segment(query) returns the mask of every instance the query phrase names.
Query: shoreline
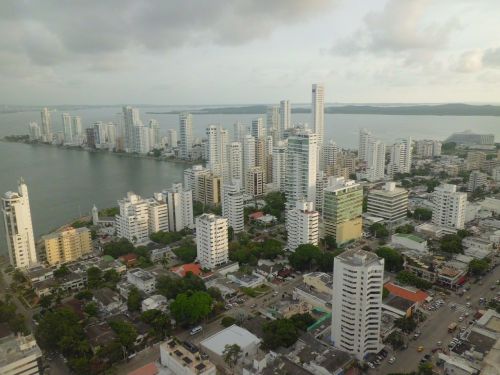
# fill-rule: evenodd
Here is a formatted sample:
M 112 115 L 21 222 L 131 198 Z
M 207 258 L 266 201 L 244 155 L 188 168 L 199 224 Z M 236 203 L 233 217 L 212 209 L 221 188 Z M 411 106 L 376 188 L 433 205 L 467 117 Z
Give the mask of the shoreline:
M 63 150 L 73 150 L 91 153 L 99 153 L 121 157 L 147 159 L 156 161 L 177 163 L 178 164 L 183 164 L 187 166 L 192 166 L 198 163 L 202 163 L 202 160 L 194 161 L 190 161 L 172 158 L 158 157 L 146 155 L 136 154 L 121 152 L 116 152 L 112 151 L 95 149 L 96 150 L 87 149 L 82 147 L 74 146 L 70 146 L 56 145 L 39 142 L 32 142 L 21 140 L 9 140 L 5 137 L 0 138 L 0 142 L 10 143 L 17 144 L 23 144 L 32 146 L 36 146 L 49 147 L 58 149 Z

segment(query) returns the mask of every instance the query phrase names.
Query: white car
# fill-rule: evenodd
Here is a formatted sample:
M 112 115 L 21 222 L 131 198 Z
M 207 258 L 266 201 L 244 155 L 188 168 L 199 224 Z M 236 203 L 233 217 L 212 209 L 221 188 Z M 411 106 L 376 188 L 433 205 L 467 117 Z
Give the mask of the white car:
M 396 357 L 392 356 L 394 357 L 392 357 L 388 360 L 389 364 L 393 364 L 396 360 Z

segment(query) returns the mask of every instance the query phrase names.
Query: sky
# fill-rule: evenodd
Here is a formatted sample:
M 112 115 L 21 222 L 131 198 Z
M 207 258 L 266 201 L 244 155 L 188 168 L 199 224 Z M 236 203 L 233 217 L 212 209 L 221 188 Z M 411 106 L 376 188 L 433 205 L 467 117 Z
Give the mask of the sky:
M 500 103 L 500 0 L 155 0 L 117 0 L 55 1 L 2 0 L 0 8 L 0 105 L 110 104 L 152 104 L 165 105 L 244 104 L 275 103 L 282 99 L 297 103 L 310 102 L 311 83 L 324 83 L 326 101 L 330 103 L 442 103 L 447 102 Z

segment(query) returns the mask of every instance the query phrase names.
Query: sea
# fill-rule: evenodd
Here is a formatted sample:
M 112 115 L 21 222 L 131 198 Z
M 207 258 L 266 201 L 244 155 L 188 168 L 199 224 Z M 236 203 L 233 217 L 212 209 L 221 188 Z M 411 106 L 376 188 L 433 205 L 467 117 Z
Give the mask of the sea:
M 17 188 L 17 181 L 22 177 L 28 186 L 35 237 L 41 236 L 76 218 L 88 214 L 94 204 L 99 208 L 116 206 L 118 200 L 131 191 L 144 196 L 169 188 L 173 183 L 182 182 L 183 170 L 188 167 L 182 163 L 124 156 L 110 153 L 73 150 L 43 145 L 32 145 L 17 143 L 0 142 L 0 194 Z M 500 117 L 478 116 L 425 116 L 325 114 L 325 140 L 333 139 L 341 148 L 357 149 L 359 129 L 366 128 L 378 138 L 389 144 L 397 138 L 410 136 L 416 139 L 445 139 L 454 132 L 469 130 L 480 133 L 492 133 L 500 142 Z M 193 136 L 202 138 L 207 125 L 218 124 L 232 133 L 234 123 L 238 121 L 248 124 L 259 115 L 211 114 L 194 114 L 193 119 Z M 33 121 L 40 123 L 40 111 L 26 110 L 12 113 L 0 112 L 0 138 L 9 135 L 28 133 L 28 122 Z M 63 111 L 81 117 L 84 128 L 96 121 L 119 121 L 121 114 L 121 106 L 66 109 Z M 163 136 L 168 129 L 178 129 L 178 114 L 152 114 L 147 112 L 166 112 L 178 110 L 195 110 L 202 107 L 181 108 L 168 106 L 162 107 L 139 106 L 142 120 L 146 125 L 151 117 L 159 121 Z M 53 110 L 52 115 L 53 132 L 62 131 L 61 111 Z M 310 123 L 311 114 L 292 114 L 292 123 Z M 0 253 L 6 253 L 4 223 L 0 232 Z

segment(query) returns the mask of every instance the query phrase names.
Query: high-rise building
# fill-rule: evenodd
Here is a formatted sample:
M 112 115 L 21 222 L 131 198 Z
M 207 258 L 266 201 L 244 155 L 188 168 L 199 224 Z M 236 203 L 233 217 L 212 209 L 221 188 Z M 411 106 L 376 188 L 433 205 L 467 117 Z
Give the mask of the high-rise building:
M 228 181 L 231 183 L 239 183 L 241 186 L 243 183 L 243 159 L 242 144 L 239 142 L 231 142 L 228 146 L 227 151 L 228 173 Z
M 458 229 L 463 229 L 465 222 L 465 215 L 467 200 L 467 193 L 457 192 L 457 186 L 450 184 L 443 184 L 443 185 L 436 187 L 432 195 L 432 200 L 434 204 L 432 215 L 432 222 L 437 225 Z
M 51 116 L 50 112 L 47 108 L 43 108 L 41 111 L 41 129 L 42 141 L 45 142 L 52 142 L 52 131 Z
M 321 148 L 323 144 L 324 134 L 324 86 L 321 84 L 312 84 L 312 127 L 313 131 L 317 136 L 318 149 L 322 149 Z
M 106 139 L 109 150 L 112 150 L 116 148 L 116 143 L 117 135 L 116 126 L 114 123 L 110 122 L 106 124 Z
M 415 154 L 422 157 L 433 157 L 440 156 L 441 154 L 442 143 L 436 140 L 419 140 L 415 142 Z
M 348 250 L 334 258 L 333 282 L 332 317 L 332 339 L 334 346 L 353 355 L 359 360 L 364 360 L 367 354 L 378 353 L 381 348 L 380 337 L 382 299 L 384 272 L 384 260 L 373 253 L 362 250 Z
M 358 157 L 361 161 L 368 162 L 368 154 L 369 150 L 368 149 L 370 141 L 372 138 L 372 134 L 366 129 L 364 128 L 359 131 L 358 155 Z
M 146 154 L 150 152 L 153 146 L 150 143 L 150 128 L 140 125 L 134 126 L 133 141 L 132 148 L 130 152 L 135 152 L 141 154 Z
M 228 262 L 228 219 L 212 214 L 202 214 L 196 218 L 196 231 L 197 253 L 197 259 L 203 268 L 211 269 Z
M 483 189 L 487 188 L 488 185 L 487 180 L 487 175 L 484 173 L 477 170 L 475 170 L 470 173 L 467 187 L 467 191 L 469 192 L 473 192 L 479 189 Z
M 319 237 L 319 233 L 318 229 L 319 223 L 319 212 L 314 210 L 314 203 L 303 200 L 298 200 L 294 209 L 287 210 L 287 221 L 286 223 L 288 236 L 287 245 L 289 251 L 294 251 L 299 245 L 308 244 L 318 245 Z
M 262 168 L 263 174 L 263 181 L 265 185 L 267 182 L 267 164 L 266 139 L 265 137 L 261 137 L 257 139 L 256 138 L 255 147 L 255 165 Z
M 81 118 L 80 116 L 72 116 L 71 121 L 72 119 L 72 133 L 74 142 L 80 144 L 82 143 L 83 133 L 82 123 Z
M 243 155 L 242 166 L 244 183 L 246 187 L 246 178 L 249 171 L 256 165 L 255 148 L 255 139 L 252 135 L 247 135 L 243 137 Z
M 249 169 L 245 178 L 246 183 L 245 188 L 246 193 L 254 197 L 261 197 L 264 193 L 264 173 L 261 167 L 256 166 Z
M 353 180 L 346 180 L 342 177 L 329 177 L 328 186 L 324 189 L 323 208 L 323 219 L 325 231 L 325 236 L 330 236 L 335 239 L 336 243 L 339 245 L 349 241 L 359 239 L 362 234 L 362 214 L 363 192 L 362 187 Z
M 287 143 L 283 141 L 278 141 L 280 142 L 274 143 L 272 159 L 272 166 L 273 170 L 272 172 L 274 188 L 279 191 L 284 192 L 285 190 L 286 163 L 287 149 Z
M 116 221 L 117 235 L 120 239 L 122 237 L 127 239 L 134 244 L 144 243 L 149 240 L 149 214 L 147 201 L 139 196 L 131 192 L 127 192 L 127 197 L 118 201 L 120 213 L 115 218 Z
M 486 160 L 486 153 L 485 153 L 481 151 L 470 151 L 467 153 L 466 166 L 468 170 L 473 170 L 480 169 L 481 165 L 482 162 Z
M 63 113 L 62 116 L 62 121 L 64 138 L 64 142 L 65 144 L 69 144 L 73 143 L 73 133 L 71 116 L 67 113 Z
M 334 165 L 338 162 L 338 158 L 339 148 L 336 143 L 332 140 L 331 139 L 328 143 L 324 144 L 323 149 L 323 165 L 322 163 L 323 170 L 327 171 L 328 170 L 332 170 Z
M 258 118 L 252 120 L 251 127 L 251 135 L 256 139 L 258 139 L 262 137 L 265 137 L 266 134 L 265 129 L 263 118 Z
M 150 139 L 149 141 L 151 149 L 157 149 L 162 148 L 161 144 L 160 129 L 159 122 L 155 119 L 150 119 L 149 124 L 149 133 Z
M 142 125 L 139 115 L 139 111 L 137 108 L 133 108 L 129 106 L 124 106 L 122 109 L 123 114 L 124 136 L 125 144 L 125 148 L 127 152 L 137 152 L 136 147 L 137 143 L 134 136 L 141 133 L 135 130 L 135 127 Z
M 387 182 L 384 187 L 385 188 L 371 190 L 368 195 L 367 208 L 367 213 L 373 216 L 381 218 L 392 227 L 404 221 L 407 216 L 408 204 L 408 191 L 405 189 L 396 187 L 395 182 Z
M 30 122 L 29 125 L 29 137 L 30 141 L 37 141 L 41 139 L 41 131 L 39 126 L 37 122 Z
M 178 143 L 177 131 L 174 129 L 168 129 L 167 134 L 167 138 L 168 146 L 172 148 L 173 148 L 177 147 Z
M 386 148 L 385 144 L 378 140 L 374 139 L 370 139 L 368 143 L 366 156 L 367 160 L 367 164 L 366 175 L 367 180 L 372 182 L 381 180 L 384 178 L 385 162 L 385 152 Z
M 291 128 L 291 108 L 289 100 L 281 100 L 280 103 L 279 113 L 280 117 L 279 128 L 279 140 L 282 140 L 284 137 L 285 131 Z
M 85 141 L 88 148 L 95 149 L 96 147 L 96 131 L 93 127 L 91 128 L 86 128 L 85 131 L 86 136 Z
M 267 108 L 266 117 L 266 126 L 268 130 L 273 136 L 277 136 L 279 131 L 280 125 L 280 107 L 276 105 L 274 105 Z
M 172 189 L 163 193 L 166 197 L 169 218 L 168 222 L 170 231 L 177 232 L 185 228 L 194 228 L 193 211 L 193 204 L 192 191 L 189 189 L 184 189 L 181 183 L 172 184 Z
M 228 219 L 228 225 L 233 228 L 234 233 L 238 233 L 244 231 L 244 199 L 240 184 L 238 183 L 231 184 L 224 184 L 223 188 L 222 211 L 222 216 Z
M 210 125 L 206 130 L 207 140 L 208 138 L 207 147 L 207 168 L 215 175 L 227 179 L 228 175 L 227 154 L 228 135 L 226 130 L 214 125 Z
M 391 146 L 390 155 L 390 162 L 388 166 L 388 174 L 392 176 L 397 173 L 410 173 L 411 168 L 412 156 L 412 141 L 410 137 L 403 139 L 399 140 Z
M 168 232 L 169 230 L 169 223 L 168 206 L 163 198 L 163 194 L 159 193 L 155 193 L 155 198 L 150 198 L 147 200 L 148 206 L 148 230 L 150 234 L 161 231 Z
M 1 338 L 0 339 L 0 374 L 7 375 L 37 375 L 45 373 L 43 366 L 42 355 L 43 355 L 33 335 L 16 335 L 12 334 Z
M 84 227 L 78 228 L 68 227 L 60 231 L 43 236 L 42 237 L 44 243 L 46 254 L 46 259 L 50 266 L 74 261 L 92 252 L 93 250 L 91 232 L 88 228 Z
M 286 159 L 285 184 L 285 191 L 288 209 L 295 207 L 295 203 L 299 200 L 304 199 L 311 202 L 316 202 L 316 186 L 317 164 L 317 139 L 316 134 L 309 132 L 311 131 L 304 130 L 288 138 L 287 154 Z
M 94 132 L 95 136 L 95 143 L 98 148 L 100 148 L 104 145 L 106 144 L 106 128 L 105 124 L 101 121 L 98 121 L 93 123 Z
M 180 132 L 179 130 L 180 137 L 179 158 L 187 160 L 191 158 L 192 147 L 193 143 L 192 128 L 192 115 L 189 113 L 182 113 L 179 115 L 180 127 Z
M 211 173 L 206 174 L 200 174 L 195 177 L 195 186 L 196 196 L 193 197 L 194 200 L 202 203 L 209 206 L 218 206 L 221 202 L 222 182 L 222 178 Z
M 327 173 L 327 172 L 321 170 L 317 172 L 316 181 L 316 197 L 315 206 L 317 211 L 322 212 L 323 208 L 324 190 L 328 185 L 328 181 L 329 177 Z
M 198 191 L 197 182 L 201 175 L 208 175 L 212 172 L 201 165 L 193 165 L 191 168 L 184 170 L 184 186 L 186 190 L 192 190 L 193 201 L 200 201 L 201 192 Z
M 247 129 L 246 125 L 238 121 L 239 122 L 234 123 L 233 128 L 233 141 L 240 142 L 242 142 L 243 138 L 247 135 Z
M 7 244 L 7 248 L 11 265 L 16 268 L 29 268 L 37 263 L 37 255 L 35 245 L 30 206 L 27 186 L 21 178 L 18 184 L 18 192 L 14 192 L 10 191 L 6 192 L 2 198 L 2 210 L 4 219 Z

